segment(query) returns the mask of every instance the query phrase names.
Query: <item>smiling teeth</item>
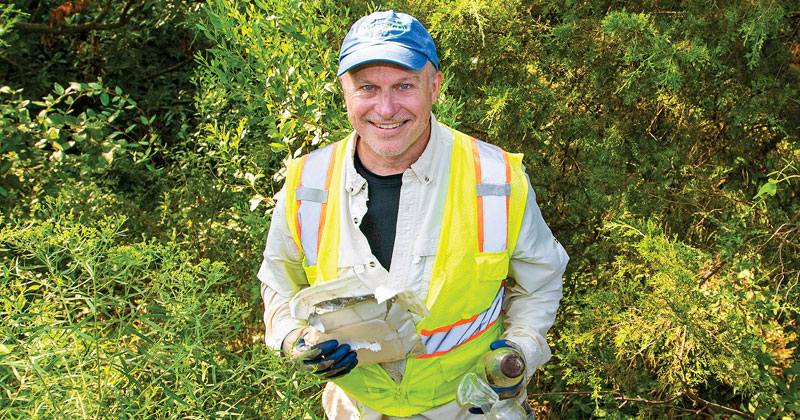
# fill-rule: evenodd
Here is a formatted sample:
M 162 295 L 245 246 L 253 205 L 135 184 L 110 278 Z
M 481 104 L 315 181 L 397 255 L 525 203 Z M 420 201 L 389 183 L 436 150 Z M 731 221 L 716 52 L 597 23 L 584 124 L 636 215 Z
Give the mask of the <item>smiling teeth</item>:
M 392 129 L 400 126 L 403 123 L 385 124 L 381 124 L 375 123 L 376 126 L 382 129 Z

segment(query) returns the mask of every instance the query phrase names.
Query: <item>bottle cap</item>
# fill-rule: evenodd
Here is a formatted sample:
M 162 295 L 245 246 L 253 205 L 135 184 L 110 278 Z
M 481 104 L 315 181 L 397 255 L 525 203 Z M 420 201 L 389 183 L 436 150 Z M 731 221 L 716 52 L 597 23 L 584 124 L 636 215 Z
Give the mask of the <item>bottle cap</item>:
M 503 375 L 510 378 L 515 378 L 522 375 L 524 372 L 525 367 L 525 363 L 519 355 L 513 354 L 506 354 L 502 359 L 500 363 L 500 370 Z

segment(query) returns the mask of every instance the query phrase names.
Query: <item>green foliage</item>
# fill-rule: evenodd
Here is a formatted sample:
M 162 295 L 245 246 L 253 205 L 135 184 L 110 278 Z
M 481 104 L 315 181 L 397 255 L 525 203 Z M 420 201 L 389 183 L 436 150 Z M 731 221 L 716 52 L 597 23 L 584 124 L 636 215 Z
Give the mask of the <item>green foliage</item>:
M 625 400 L 634 406 L 650 401 L 651 406 L 638 413 L 651 418 L 690 412 L 707 403 L 710 395 L 717 404 L 727 403 L 722 412 L 743 414 L 736 406 L 741 395 L 752 396 L 751 402 L 772 398 L 788 402 L 796 396 L 780 383 L 783 377 L 782 369 L 791 369 L 793 343 L 798 337 L 790 325 L 780 325 L 779 319 L 796 319 L 798 314 L 797 301 L 790 302 L 770 287 L 769 278 L 762 274 L 756 255 L 741 256 L 727 264 L 730 268 L 711 275 L 700 275 L 713 260 L 710 255 L 666 236 L 657 223 L 647 222 L 642 230 L 630 225 L 610 224 L 606 227 L 607 241 L 619 248 L 615 261 L 597 271 L 608 274 L 602 281 L 592 280 L 596 292 L 567 303 L 578 312 L 565 322 L 560 341 L 562 362 L 569 366 L 581 367 L 567 374 L 567 383 L 589 385 L 600 407 L 608 411 Z M 796 405 L 755 413 L 759 419 L 797 415 Z
M 1 51 L 10 45 L 6 39 L 15 22 L 16 22 L 20 19 L 19 12 L 15 10 L 13 5 L 8 4 L 0 8 L 0 51 Z
M 236 4 L 220 0 L 207 3 L 199 29 L 213 46 L 208 51 L 210 56 L 202 58 L 197 82 L 201 90 L 197 102 L 198 112 L 204 119 L 200 127 L 200 148 L 213 158 L 217 166 L 251 190 L 253 206 L 272 195 L 282 179 L 280 170 L 283 161 L 345 137 L 351 129 L 344 108 L 344 102 L 337 76 L 339 46 L 349 27 L 342 22 L 354 21 L 361 16 L 338 2 L 324 1 L 264 1 Z M 461 105 L 443 93 L 437 110 L 445 122 L 456 123 Z M 443 91 L 447 91 L 453 80 L 451 76 L 445 80 Z M 365 10 L 364 6 L 350 5 L 359 10 Z
M 102 175 L 110 169 L 116 155 L 131 155 L 134 165 L 143 165 L 153 169 L 147 162 L 154 150 L 153 135 L 138 136 L 136 132 L 139 127 L 153 121 L 140 114 L 139 119 L 128 124 L 119 116 L 137 111 L 136 102 L 123 93 L 120 88 L 110 89 L 99 83 L 73 83 L 65 88 L 56 83 L 52 92 L 37 102 L 22 98 L 22 90 L 13 90 L 7 86 L 0 87 L 0 164 L 0 196 L 11 198 L 31 197 L 33 191 L 42 191 L 56 186 L 69 177 L 78 178 L 89 174 Z
M 94 224 L 81 223 L 83 215 L 71 212 L 60 200 L 39 208 L 38 223 L 5 227 L 0 233 L 3 251 L 0 263 L 0 367 L 0 418 L 66 418 L 187 418 L 284 418 L 313 413 L 301 398 L 285 399 L 281 395 L 311 396 L 316 388 L 310 378 L 286 369 L 273 354 L 241 334 L 249 307 L 235 292 L 235 281 L 222 263 L 205 260 L 192 264 L 190 256 L 176 248 L 148 240 L 120 246 L 124 218 L 111 217 Z
M 723 418 L 795 418 L 800 398 L 798 347 L 800 256 L 800 148 L 800 5 L 788 0 L 689 2 L 458 0 L 365 2 L 133 0 L 120 8 L 107 1 L 85 2 L 64 17 L 62 33 L 54 33 L 49 24 L 66 1 L 16 1 L 0 9 L 0 128 L 0 208 L 9 227 L 2 229 L 0 417 L 247 417 L 297 418 L 318 416 L 318 384 L 287 369 L 286 362 L 263 350 L 260 295 L 255 277 L 284 160 L 341 138 L 350 130 L 335 72 L 339 45 L 350 24 L 371 10 L 391 8 L 416 15 L 434 35 L 446 81 L 435 111 L 439 120 L 512 151 L 522 152 L 545 219 L 571 255 L 560 312 L 552 332 L 553 360 L 539 370 L 528 392 L 541 418 L 669 418 L 683 416 Z

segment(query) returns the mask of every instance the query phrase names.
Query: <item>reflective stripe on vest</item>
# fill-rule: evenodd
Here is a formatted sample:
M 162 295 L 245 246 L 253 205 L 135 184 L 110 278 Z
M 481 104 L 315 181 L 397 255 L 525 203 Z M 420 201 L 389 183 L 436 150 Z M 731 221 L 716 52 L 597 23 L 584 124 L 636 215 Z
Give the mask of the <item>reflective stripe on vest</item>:
M 499 252 L 507 250 L 507 229 L 510 193 L 511 193 L 510 177 L 511 169 L 506 154 L 498 147 L 470 137 L 470 140 L 476 177 L 478 246 L 479 252 Z M 504 288 L 501 286 L 490 306 L 484 311 L 469 318 L 432 330 L 420 330 L 421 340 L 426 347 L 426 353 L 417 358 L 424 358 L 442 355 L 478 336 L 496 322 L 499 317 Z
M 499 252 L 507 249 L 507 229 L 509 205 L 511 190 L 510 182 L 511 170 L 506 154 L 499 147 L 471 138 L 475 166 L 477 199 L 479 252 Z
M 438 328 L 430 331 L 424 329 L 420 331 L 421 340 L 426 348 L 426 353 L 417 358 L 425 358 L 439 356 L 479 336 L 490 327 L 498 320 L 500 315 L 504 292 L 504 288 L 502 284 L 489 308 L 471 318 L 443 327 Z
M 334 165 L 333 160 L 336 155 L 337 142 L 312 152 L 301 159 L 300 166 L 301 177 L 298 186 L 295 190 L 295 197 L 297 201 L 297 230 L 306 259 L 307 266 L 316 266 L 319 241 L 325 220 L 327 197 Z

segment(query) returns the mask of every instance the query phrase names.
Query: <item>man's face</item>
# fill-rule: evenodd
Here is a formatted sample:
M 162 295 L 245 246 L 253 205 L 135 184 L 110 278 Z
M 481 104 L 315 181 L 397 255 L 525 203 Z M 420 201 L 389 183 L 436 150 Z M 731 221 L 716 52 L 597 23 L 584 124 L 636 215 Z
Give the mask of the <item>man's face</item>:
M 373 153 L 383 158 L 403 157 L 411 154 L 415 160 L 424 150 L 430 134 L 430 117 L 431 107 L 435 103 L 443 75 L 434 68 L 430 62 L 421 70 L 413 70 L 389 62 L 375 62 L 363 65 L 349 71 L 340 77 L 344 93 L 349 120 L 360 137 Z

